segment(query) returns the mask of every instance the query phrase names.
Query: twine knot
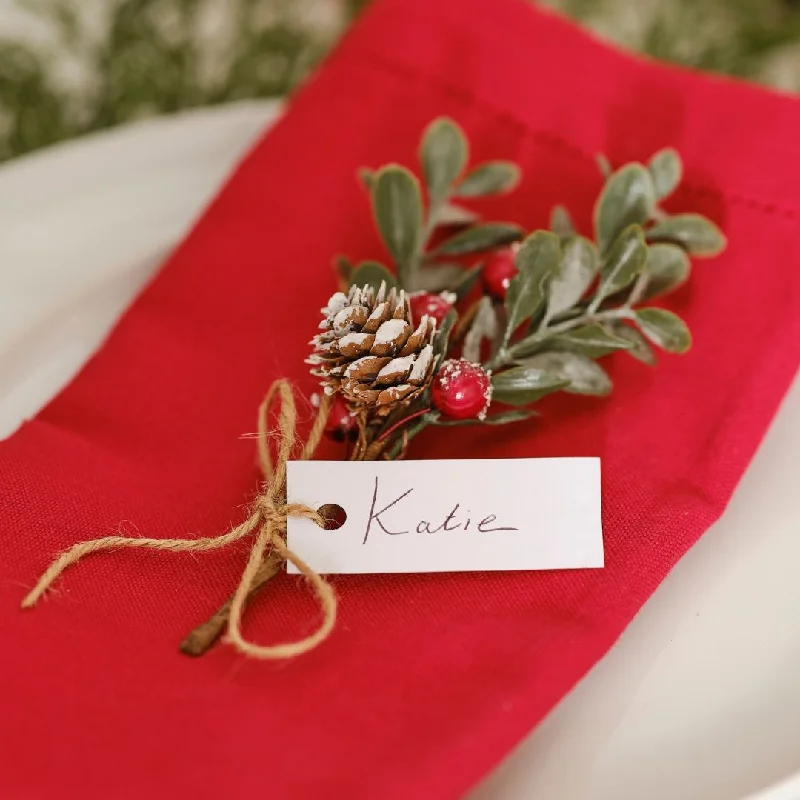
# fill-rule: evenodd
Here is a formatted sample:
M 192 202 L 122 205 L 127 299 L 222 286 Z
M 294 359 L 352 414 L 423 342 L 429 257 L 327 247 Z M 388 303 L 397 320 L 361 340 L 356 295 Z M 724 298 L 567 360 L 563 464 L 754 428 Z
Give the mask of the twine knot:
M 254 505 L 258 510 L 262 521 L 278 529 L 285 530 L 286 521 L 289 516 L 301 517 L 309 519 L 321 527 L 325 526 L 325 518 L 313 509 L 302 504 L 277 504 L 268 498 L 259 496 Z
M 316 510 L 302 504 L 286 503 L 286 467 L 296 442 L 297 411 L 291 387 L 286 379 L 278 379 L 271 386 L 259 409 L 258 428 L 258 454 L 264 482 L 247 520 L 221 536 L 195 539 L 165 539 L 112 536 L 77 543 L 57 557 L 22 602 L 22 608 L 32 607 L 65 569 L 91 553 L 118 548 L 140 548 L 184 552 L 208 551 L 221 548 L 255 533 L 249 557 L 229 607 L 226 640 L 242 653 L 256 659 L 273 660 L 290 658 L 312 650 L 327 638 L 335 623 L 337 602 L 331 585 L 287 547 L 284 537 L 289 516 L 304 517 L 323 527 L 326 522 Z M 321 624 L 313 633 L 299 640 L 271 646 L 261 646 L 245 639 L 241 631 L 241 622 L 246 602 L 268 555 L 283 562 L 291 562 L 308 581 L 319 602 L 323 617 Z M 309 437 L 304 446 L 300 459 L 307 459 L 312 456 L 321 439 L 330 407 L 330 398 L 324 395 Z M 268 420 L 270 408 L 276 395 L 280 400 L 277 442 L 277 459 L 273 465 L 269 442 Z

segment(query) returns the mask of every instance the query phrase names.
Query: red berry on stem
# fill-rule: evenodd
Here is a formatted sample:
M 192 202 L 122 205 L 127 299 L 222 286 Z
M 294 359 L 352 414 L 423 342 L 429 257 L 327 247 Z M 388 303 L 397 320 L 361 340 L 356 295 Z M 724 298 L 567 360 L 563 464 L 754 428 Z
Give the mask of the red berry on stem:
M 413 294 L 409 297 L 409 301 L 413 320 L 417 326 L 425 314 L 436 321 L 437 325 L 441 323 L 444 318 L 453 307 L 453 303 L 441 294 L 436 294 L 424 292 L 418 292 Z
M 432 386 L 432 404 L 444 415 L 452 419 L 461 419 L 483 418 L 490 404 L 492 391 L 490 376 L 483 368 L 464 359 L 452 359 L 445 362 L 436 374 Z
M 334 398 L 326 423 L 324 431 L 326 436 L 337 442 L 353 441 L 357 438 L 358 432 L 358 428 L 356 418 L 350 411 L 343 397 L 338 393 Z
M 487 293 L 500 300 L 505 299 L 508 287 L 511 281 L 516 275 L 518 271 L 514 262 L 516 248 L 510 247 L 505 247 L 494 252 L 489 256 L 484 265 L 483 270 L 484 285 Z

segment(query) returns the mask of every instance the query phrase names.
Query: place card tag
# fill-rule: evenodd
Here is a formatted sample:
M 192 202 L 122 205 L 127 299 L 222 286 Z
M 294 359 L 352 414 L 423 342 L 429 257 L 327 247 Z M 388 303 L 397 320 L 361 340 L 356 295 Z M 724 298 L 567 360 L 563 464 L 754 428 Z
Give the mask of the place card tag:
M 386 461 L 294 461 L 288 463 L 287 500 L 317 509 L 324 505 L 336 505 L 345 511 L 346 519 L 339 529 L 323 529 L 310 520 L 289 516 L 287 528 L 288 546 L 313 569 L 322 574 L 527 570 L 602 567 L 604 562 L 601 519 L 600 459 L 596 458 L 545 458 L 541 459 Z M 288 572 L 298 573 L 290 562 Z

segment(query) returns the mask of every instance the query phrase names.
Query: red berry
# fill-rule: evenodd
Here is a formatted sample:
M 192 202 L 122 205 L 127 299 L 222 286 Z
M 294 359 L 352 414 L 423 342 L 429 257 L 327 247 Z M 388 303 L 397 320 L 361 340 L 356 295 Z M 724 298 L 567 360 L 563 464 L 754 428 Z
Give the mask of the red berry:
M 324 431 L 327 436 L 337 442 L 353 441 L 357 438 L 358 432 L 357 422 L 355 417 L 350 411 L 346 403 L 341 395 L 337 394 L 334 398 L 326 423 Z
M 413 294 L 409 297 L 409 301 L 413 320 L 417 325 L 425 314 L 435 320 L 438 326 L 454 305 L 444 294 L 435 294 L 424 292 L 418 292 Z
M 432 386 L 432 395 L 433 405 L 444 415 L 453 419 L 462 419 L 483 418 L 490 404 L 492 391 L 490 377 L 480 366 L 463 359 L 452 359 L 444 362 L 435 377 Z
M 516 248 L 508 247 L 496 251 L 489 256 L 483 267 L 483 275 L 484 285 L 487 293 L 500 300 L 504 300 L 510 282 L 516 275 L 518 271 L 514 263 Z

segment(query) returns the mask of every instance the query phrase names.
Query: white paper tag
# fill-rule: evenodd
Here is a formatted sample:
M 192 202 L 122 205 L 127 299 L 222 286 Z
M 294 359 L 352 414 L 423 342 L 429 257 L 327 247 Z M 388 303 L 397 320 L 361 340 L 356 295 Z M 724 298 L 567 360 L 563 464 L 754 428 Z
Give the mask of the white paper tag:
M 335 504 L 343 508 L 348 518 L 338 530 L 324 530 L 311 521 L 295 517 L 288 518 L 288 546 L 318 573 L 402 573 L 602 567 L 604 562 L 601 520 L 600 460 L 596 458 L 553 458 L 549 459 L 394 461 L 368 462 L 295 461 L 288 464 L 287 502 L 301 503 L 316 509 L 325 504 Z M 298 573 L 290 563 L 287 571 Z

